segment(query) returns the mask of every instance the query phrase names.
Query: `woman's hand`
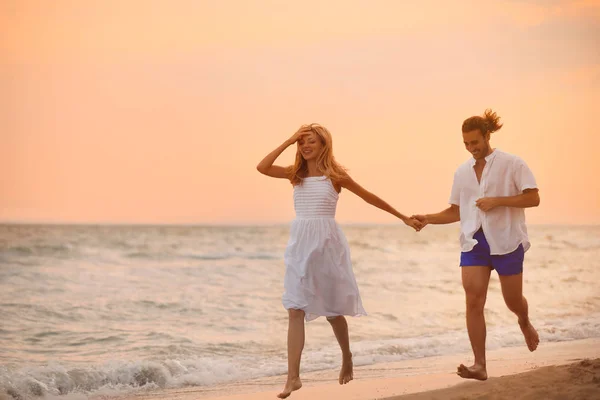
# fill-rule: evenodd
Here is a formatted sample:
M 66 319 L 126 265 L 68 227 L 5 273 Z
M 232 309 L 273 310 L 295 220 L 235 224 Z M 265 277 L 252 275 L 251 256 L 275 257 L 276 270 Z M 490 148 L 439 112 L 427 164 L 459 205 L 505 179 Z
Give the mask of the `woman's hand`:
M 282 153 L 291 145 L 295 143 L 303 135 L 308 134 L 311 130 L 310 126 L 306 125 L 303 125 L 287 140 L 266 156 L 257 166 L 257 170 L 261 173 L 268 176 L 276 178 L 289 178 L 288 175 L 287 168 L 281 166 L 273 165 L 275 161 L 279 156 Z
M 405 218 L 403 221 L 405 224 L 411 227 L 416 231 L 419 232 L 424 226 L 424 224 L 422 222 L 415 218 Z
M 311 127 L 307 125 L 303 125 L 285 142 L 289 145 L 288 146 L 293 144 L 297 142 L 300 138 L 302 136 L 307 134 L 311 132 Z

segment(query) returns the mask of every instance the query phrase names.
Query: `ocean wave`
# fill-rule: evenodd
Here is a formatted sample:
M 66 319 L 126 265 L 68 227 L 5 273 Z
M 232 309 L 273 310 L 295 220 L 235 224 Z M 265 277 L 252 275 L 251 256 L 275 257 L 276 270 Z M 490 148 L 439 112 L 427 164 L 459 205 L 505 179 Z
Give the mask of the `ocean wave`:
M 239 259 L 254 260 L 273 260 L 282 258 L 282 254 L 258 253 L 231 252 L 188 254 L 168 253 L 156 252 L 134 252 L 130 253 L 126 253 L 124 257 L 131 259 L 158 260 L 159 261 L 169 260 L 173 261 L 180 260 L 204 260 L 208 261 L 215 260 L 225 260 L 239 258 Z
M 47 256 L 62 257 L 67 256 L 72 252 L 72 247 L 67 244 L 54 245 L 40 244 L 39 245 L 23 246 L 16 246 L 8 247 L 2 251 L 6 253 L 5 254 L 21 256 Z
M 98 366 L 72 368 L 56 363 L 41 367 L 28 367 L 17 370 L 10 370 L 5 367 L 0 367 L 0 394 L 6 394 L 16 399 L 37 398 L 48 396 L 61 396 L 69 394 L 83 394 L 87 395 L 103 393 L 121 394 L 147 389 L 213 385 L 234 380 L 249 379 L 265 375 L 265 365 L 251 367 L 254 358 L 234 359 L 220 359 L 203 357 L 184 359 L 168 359 L 161 361 L 114 361 Z M 279 368 L 269 371 L 273 374 L 284 373 L 285 364 L 281 362 Z

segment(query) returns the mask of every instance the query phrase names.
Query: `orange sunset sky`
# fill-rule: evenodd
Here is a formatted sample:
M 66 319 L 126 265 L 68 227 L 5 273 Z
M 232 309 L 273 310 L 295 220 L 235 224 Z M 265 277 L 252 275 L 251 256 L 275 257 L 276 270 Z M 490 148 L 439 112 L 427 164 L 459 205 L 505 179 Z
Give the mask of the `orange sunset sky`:
M 304 123 L 320 122 L 333 133 L 335 155 L 356 181 L 406 214 L 436 212 L 446 207 L 455 168 L 470 156 L 464 149 L 460 130 L 463 119 L 492 107 L 501 117 L 506 126 L 492 137 L 493 146 L 524 157 L 536 176 L 542 200 L 539 208 L 528 210 L 528 222 L 548 224 L 600 224 L 600 1 L 402 1 L 292 1 L 0 0 L 0 222 L 267 224 L 288 222 L 293 216 L 291 184 L 259 175 L 254 166 Z M 342 192 L 337 220 L 344 223 L 395 223 L 395 218 L 370 206 L 349 192 Z M 279 164 L 291 164 L 296 148 L 284 152 Z

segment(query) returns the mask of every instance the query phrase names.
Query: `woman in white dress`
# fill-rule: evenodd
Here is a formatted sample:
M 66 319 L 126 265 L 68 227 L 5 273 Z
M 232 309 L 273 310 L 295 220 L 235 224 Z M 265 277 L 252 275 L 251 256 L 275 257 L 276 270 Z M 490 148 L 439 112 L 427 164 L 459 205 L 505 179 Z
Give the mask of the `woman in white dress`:
M 421 223 L 400 213 L 387 203 L 355 182 L 333 156 L 331 135 L 326 128 L 317 124 L 302 125 L 297 132 L 263 159 L 257 166 L 258 171 L 268 176 L 290 180 L 294 188 L 294 204 L 296 218 L 292 223 L 289 242 L 284 256 L 286 269 L 284 283 L 283 304 L 289 315 L 288 340 L 288 377 L 284 389 L 277 397 L 285 398 L 303 386 L 299 376 L 301 355 L 304 345 L 304 319 L 308 321 L 324 315 L 331 325 L 342 351 L 342 366 L 339 377 L 339 384 L 345 384 L 353 379 L 353 368 L 349 342 L 348 326 L 344 315 L 356 316 L 366 315 L 352 269 L 348 242 L 334 218 L 339 194 L 342 188 L 346 188 L 370 204 L 392 214 L 417 231 L 421 229 Z M 287 167 L 273 165 L 278 156 L 288 147 L 297 142 L 297 151 L 294 165 Z

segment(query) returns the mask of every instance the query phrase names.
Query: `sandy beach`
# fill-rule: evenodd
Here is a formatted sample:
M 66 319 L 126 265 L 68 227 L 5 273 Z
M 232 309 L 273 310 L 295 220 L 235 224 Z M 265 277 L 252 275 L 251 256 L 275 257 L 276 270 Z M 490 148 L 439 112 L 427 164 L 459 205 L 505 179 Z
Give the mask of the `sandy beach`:
M 547 400 L 580 399 L 600 399 L 600 359 L 587 359 L 566 365 L 542 367 L 531 371 L 518 374 L 492 378 L 483 383 L 471 382 L 460 384 L 449 388 L 413 394 L 391 397 L 386 400 L 446 400 L 459 399 L 463 400 L 474 399 L 515 399 L 532 400 L 543 399 Z
M 485 382 L 464 381 L 454 373 L 457 363 L 471 361 L 471 355 L 466 353 L 440 357 L 430 357 L 394 363 L 355 367 L 355 380 L 345 386 L 337 385 L 337 370 L 317 371 L 303 375 L 303 388 L 292 394 L 291 399 L 305 400 L 338 399 L 358 400 L 379 399 L 397 400 L 414 399 L 560 399 L 600 399 L 600 337 L 567 342 L 543 343 L 535 353 L 529 353 L 525 346 L 499 349 L 488 353 L 488 371 L 490 378 Z M 284 381 L 283 375 L 234 384 L 206 388 L 194 388 L 171 390 L 163 390 L 121 398 L 123 400 L 153 400 L 157 399 L 180 400 L 254 400 L 275 398 Z

